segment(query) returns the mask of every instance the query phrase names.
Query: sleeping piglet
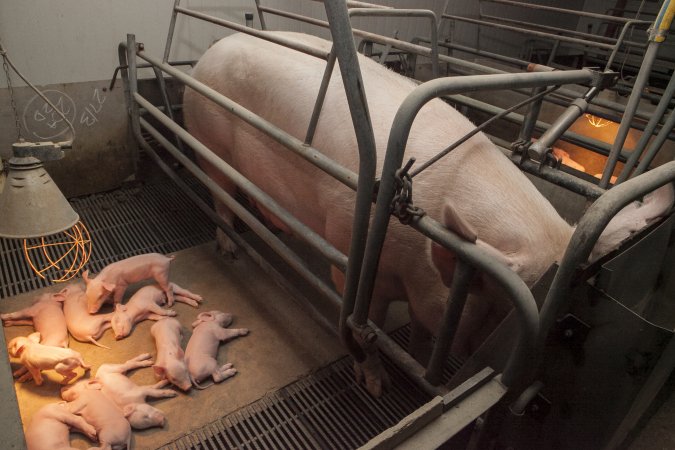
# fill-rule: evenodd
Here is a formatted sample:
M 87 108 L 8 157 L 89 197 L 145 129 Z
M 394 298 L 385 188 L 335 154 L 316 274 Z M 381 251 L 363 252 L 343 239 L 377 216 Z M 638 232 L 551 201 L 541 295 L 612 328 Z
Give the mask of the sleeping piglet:
M 133 428 L 138 429 L 144 429 L 152 427 L 164 427 L 165 417 L 162 411 L 146 403 L 146 397 L 163 398 L 173 397 L 177 395 L 176 391 L 169 389 L 160 389 L 169 383 L 166 379 L 154 385 L 139 386 L 128 378 L 124 373 L 137 368 L 148 367 L 152 365 L 151 355 L 146 353 L 138 356 L 121 364 L 102 364 L 96 373 L 96 379 L 101 383 L 103 393 L 119 407 Z
M 32 325 L 36 331 L 40 333 L 41 339 L 40 344 L 65 348 L 68 348 L 68 331 L 62 305 L 66 296 L 66 288 L 57 293 L 45 293 L 38 296 L 32 305 L 18 311 L 4 314 L 0 314 L 4 327 L 19 325 Z M 31 375 L 24 366 L 13 373 L 20 383 L 31 379 Z
M 176 311 L 165 309 L 160 306 L 166 303 L 166 296 L 164 291 L 157 285 L 149 285 L 141 288 L 133 295 L 126 304 L 119 303 L 115 305 L 115 311 L 112 317 L 111 324 L 116 339 L 122 339 L 130 334 L 135 324 L 147 319 L 154 320 L 159 320 L 166 316 L 176 316 Z M 202 297 L 182 288 L 174 283 L 170 283 L 170 288 L 173 293 L 176 301 L 188 304 L 194 307 L 198 307 L 200 301 L 202 301 Z
M 102 314 L 88 314 L 87 309 L 86 298 L 84 289 L 81 283 L 76 283 L 66 287 L 66 298 L 64 302 L 64 312 L 68 329 L 71 335 L 77 340 L 83 342 L 90 342 L 100 347 L 110 348 L 97 342 L 106 330 L 111 327 L 110 322 L 114 313 Z
M 219 367 L 216 358 L 220 342 L 224 342 L 231 339 L 249 334 L 249 330 L 245 328 L 237 329 L 227 329 L 233 319 L 231 314 L 215 311 L 199 313 L 196 321 L 192 322 L 193 332 L 186 348 L 185 359 L 193 384 L 201 390 L 209 386 L 201 386 L 199 382 L 210 376 L 216 384 L 236 374 L 236 369 L 229 363 Z
M 32 325 L 36 331 L 40 333 L 41 337 L 41 343 L 45 345 L 64 347 L 68 347 L 68 332 L 62 304 L 66 297 L 66 288 L 56 293 L 45 293 L 38 296 L 35 300 L 33 304 L 21 310 L 15 312 L 0 314 L 4 326 L 25 325 Z
M 83 418 L 76 414 L 80 411 L 70 411 L 65 402 L 60 402 L 46 405 L 34 413 L 25 431 L 25 437 L 28 450 L 69 450 L 74 448 L 70 446 L 69 433 L 71 428 L 81 432 L 92 440 L 97 440 L 96 433 L 96 429 Z
M 21 364 L 27 368 L 35 381 L 36 385 L 40 385 L 44 382 L 40 371 L 52 369 L 63 376 L 62 384 L 66 384 L 76 376 L 74 369 L 81 367 L 87 370 L 91 367 L 85 363 L 80 353 L 71 349 L 52 346 L 48 346 L 40 344 L 40 332 L 35 332 L 26 337 L 16 337 L 9 342 L 8 349 L 8 353 L 13 357 L 19 358 Z
M 103 394 L 100 382 L 96 380 L 81 380 L 72 385 L 61 388 L 61 397 L 68 402 L 67 407 L 71 412 L 75 411 L 96 429 L 97 435 L 102 449 L 130 449 L 131 427 L 129 423 L 115 403 Z
M 156 362 L 153 366 L 155 377 L 159 380 L 167 379 L 173 384 L 185 391 L 189 390 L 192 385 L 184 358 L 184 352 L 181 346 L 182 332 L 181 325 L 175 318 L 164 318 L 159 320 L 152 326 L 150 331 L 156 342 L 157 352 Z
M 86 291 L 88 313 L 95 314 L 105 302 L 112 298 L 114 304 L 120 303 L 129 284 L 148 279 L 154 279 L 166 294 L 169 306 L 173 305 L 174 299 L 169 284 L 169 265 L 175 256 L 166 256 L 156 253 L 149 253 L 128 258 L 108 265 L 94 278 L 89 278 L 88 270 L 83 272 L 83 278 L 87 286 Z

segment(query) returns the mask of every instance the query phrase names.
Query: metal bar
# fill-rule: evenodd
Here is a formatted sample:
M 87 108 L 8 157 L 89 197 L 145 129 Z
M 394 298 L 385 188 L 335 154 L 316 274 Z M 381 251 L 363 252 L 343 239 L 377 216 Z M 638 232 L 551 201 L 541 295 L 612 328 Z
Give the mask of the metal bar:
M 599 93 L 598 88 L 591 88 L 583 98 L 579 98 L 572 102 L 566 110 L 558 116 L 548 129 L 540 136 L 538 140 L 528 147 L 528 153 L 529 157 L 537 161 L 543 161 L 548 150 L 579 117 L 586 112 L 588 105 L 588 100 Z
M 173 113 L 174 109 L 169 98 L 168 92 L 166 86 L 166 82 L 164 78 L 163 73 L 157 67 L 151 66 L 159 85 L 159 89 L 162 100 L 164 104 L 164 111 L 167 116 L 173 121 L 175 121 L 174 115 Z M 179 149 L 185 154 L 185 149 L 183 148 L 182 143 L 178 137 L 175 137 L 176 144 Z
M 258 14 L 261 25 L 261 29 L 263 30 L 267 30 L 267 28 L 266 23 L 264 19 L 263 10 L 261 9 L 260 0 L 255 0 L 256 7 L 258 11 Z
M 205 146 L 161 112 L 141 96 L 135 93 L 134 99 L 146 108 L 150 114 L 175 134 L 211 165 L 239 187 L 245 194 L 254 198 L 256 202 L 262 205 L 272 214 L 292 229 L 293 233 L 308 243 L 339 269 L 345 271 L 347 264 L 347 257 L 315 232 L 299 221 L 284 209 L 274 200 L 212 152 L 209 148 Z M 145 127 L 156 139 L 164 144 L 159 138 L 147 122 L 143 121 Z M 186 166 L 197 167 L 186 158 L 177 158 Z M 264 226 L 256 226 L 256 230 L 264 231 L 273 236 Z M 173 146 L 166 149 L 173 150 Z M 229 209 L 234 209 L 228 204 Z
M 543 96 L 539 96 L 544 92 L 545 88 L 541 87 L 532 90 L 532 94 L 534 98 L 539 97 L 538 99 L 530 103 L 526 113 L 520 130 L 518 140 L 525 142 L 530 142 L 532 137 L 532 133 L 536 124 L 541 108 L 543 100 Z
M 528 26 L 554 32 L 564 33 L 582 38 L 591 39 L 595 39 L 611 45 L 615 45 L 621 42 L 621 39 L 589 33 L 579 32 L 579 31 L 543 25 L 535 23 L 511 19 L 484 14 L 482 14 L 481 18 L 495 21 L 499 21 L 516 25 Z M 646 42 L 644 43 L 630 41 L 626 41 L 624 45 L 629 45 L 635 47 L 642 48 L 646 48 Z M 650 22 L 638 20 L 634 22 L 633 24 L 641 24 L 648 25 Z M 631 24 L 629 20 L 624 26 Z
M 387 37 L 354 28 L 352 29 L 353 35 L 384 45 L 390 45 L 395 48 L 417 54 L 422 56 L 431 57 L 432 50 L 426 47 Z M 326 28 L 329 28 L 329 22 L 273 8 L 260 6 L 262 10 L 269 13 Z M 462 67 L 485 72 L 491 70 L 484 66 L 444 55 L 438 54 L 439 61 L 449 62 Z M 497 73 L 505 73 L 494 69 Z
M 304 144 L 308 146 L 312 144 L 313 139 L 325 98 L 326 93 L 330 82 L 336 59 L 336 55 L 332 47 L 326 66 L 313 112 L 310 121 Z
M 521 67 L 526 67 L 532 64 L 531 62 L 490 52 L 476 49 L 455 43 L 445 42 L 441 42 L 439 45 L 447 48 L 477 55 L 484 56 L 503 62 L 509 63 Z M 427 42 L 428 40 L 424 38 L 417 38 L 418 41 Z
M 564 36 L 533 30 L 529 30 L 513 26 L 506 25 L 454 15 L 447 14 L 443 14 L 442 17 L 445 18 L 474 24 L 487 26 L 491 27 L 525 34 L 535 36 L 556 40 L 563 42 L 573 43 L 583 45 L 592 46 L 598 48 L 611 50 L 614 49 L 614 45 L 586 40 L 582 39 Z
M 638 106 L 641 97 L 641 93 L 648 81 L 652 65 L 658 50 L 659 43 L 655 41 L 650 41 L 644 56 L 643 63 L 634 82 L 633 90 L 627 102 L 625 112 L 610 151 L 599 185 L 602 188 L 607 188 L 609 184 L 621 151 L 623 147 L 630 128 L 634 113 Z
M 645 155 L 638 166 L 633 175 L 634 177 L 644 173 L 665 141 L 669 130 L 675 129 L 675 110 L 672 110 L 669 116 L 661 130 L 651 144 Z
M 146 121 L 141 118 L 139 122 L 177 159 L 207 187 L 220 200 L 225 203 L 240 217 L 274 250 L 315 289 L 326 297 L 333 308 L 339 309 L 341 300 L 337 294 L 305 267 L 304 263 L 273 234 L 257 221 L 257 219 L 221 188 Z M 175 173 L 171 170 L 142 138 L 142 136 L 136 136 L 141 144 L 153 159 L 186 193 L 237 245 L 244 249 L 261 268 L 292 293 L 295 298 L 302 299 L 305 297 L 297 294 L 295 289 L 280 274 L 228 225 L 186 186 Z M 327 322 L 310 303 L 309 308 L 314 318 L 318 318 L 330 331 L 335 331 L 335 327 Z
M 610 149 L 609 144 L 595 139 L 572 132 L 566 131 L 561 137 L 561 139 L 584 147 L 597 153 L 607 156 Z M 504 111 L 503 109 L 462 95 L 452 95 L 447 97 L 455 102 L 492 114 L 497 114 Z M 523 115 L 514 112 L 510 112 L 501 118 L 517 124 L 522 124 L 524 119 Z M 535 125 L 536 131 L 544 132 L 552 125 L 538 120 Z M 621 153 L 620 160 L 625 160 L 625 154 Z
M 621 209 L 634 200 L 675 179 L 675 161 L 671 161 L 637 177 L 628 180 L 610 189 L 593 203 L 578 223 L 572 236 L 542 307 L 540 317 L 540 335 L 539 350 L 543 350 L 543 344 L 558 314 L 566 308 L 570 299 L 568 295 L 572 279 L 578 266 L 586 262 L 598 238 L 609 222 Z
M 369 320 L 368 324 L 374 331 L 377 336 L 377 343 L 379 350 L 389 357 L 395 365 L 405 373 L 418 387 L 431 396 L 442 395 L 446 394 L 449 390 L 444 386 L 432 386 L 424 377 L 424 369 L 420 364 L 385 333 L 371 322 Z
M 380 5 L 369 3 L 351 0 L 347 0 L 346 2 L 348 7 L 351 8 L 368 8 L 389 9 L 393 9 L 392 7 L 388 6 Z M 319 1 L 323 2 L 323 0 L 316 0 L 314 1 Z
M 413 9 L 367 9 L 354 9 L 349 11 L 349 17 L 362 16 L 402 17 L 419 17 L 431 19 L 431 50 L 432 74 L 434 78 L 439 77 L 439 72 L 438 57 L 439 53 L 438 49 L 437 18 L 435 13 L 429 10 Z
M 197 81 L 188 75 L 147 55 L 143 52 L 138 52 L 138 56 L 163 70 L 207 98 L 254 127 L 264 132 L 274 140 L 293 151 L 352 189 L 356 189 L 358 182 L 358 177 L 355 173 L 331 160 L 314 148 L 304 145 L 302 141 L 290 135 L 274 125 L 211 88 Z
M 564 166 L 558 169 L 536 163 L 528 159 L 518 161 L 518 166 L 524 171 L 540 178 L 546 180 L 566 189 L 583 196 L 590 200 L 594 200 L 602 195 L 605 191 L 593 183 L 566 172 L 566 170 L 574 171 L 574 169 L 569 169 Z M 490 135 L 490 139 L 501 148 L 502 152 L 513 161 L 513 153 L 510 149 L 510 143 Z M 589 175 L 583 174 L 589 178 L 594 178 Z
M 441 383 L 443 366 L 447 358 L 467 299 L 470 283 L 475 273 L 475 269 L 459 259 L 453 275 L 452 285 L 444 311 L 440 329 L 437 334 L 437 340 L 434 346 L 427 368 L 425 375 L 425 379 L 433 385 L 437 385 Z
M 494 260 L 491 255 L 467 241 L 449 232 L 444 226 L 427 216 L 413 219 L 411 226 L 445 247 L 450 249 L 460 259 L 464 260 L 498 282 L 513 305 L 519 322 L 517 343 L 512 351 L 503 373 L 503 383 L 507 386 L 511 386 L 531 371 L 533 362 L 531 358 L 536 348 L 536 344 L 539 334 L 539 324 L 538 309 L 531 292 L 520 277 L 504 265 Z
M 674 71 L 660 101 L 638 142 L 635 146 L 631 155 L 625 164 L 623 169 L 616 182 L 617 184 L 623 182 L 629 177 L 630 173 L 641 156 L 658 123 L 664 115 L 667 109 L 671 99 L 675 93 L 675 71 Z M 664 127 L 663 129 L 669 130 L 673 127 Z
M 483 75 L 436 79 L 418 86 L 404 101 L 397 112 L 390 135 L 377 198 L 375 215 L 369 233 L 357 297 L 354 320 L 357 325 L 363 324 L 367 316 L 369 301 L 372 296 L 376 271 L 390 217 L 390 205 L 395 193 L 395 173 L 401 166 L 406 144 L 413 121 L 422 106 L 436 97 L 461 92 L 496 89 L 507 86 L 514 88 L 589 82 L 592 72 L 585 70 L 574 71 L 496 75 L 487 76 Z M 428 236 L 437 238 L 442 245 L 446 245 L 461 259 L 465 259 L 479 270 L 484 271 L 500 283 L 515 307 L 520 324 L 521 333 L 504 372 L 504 381 L 508 386 L 528 370 L 528 358 L 538 331 L 537 307 L 528 288 L 518 276 L 504 265 L 496 262 L 474 245 L 460 239 L 432 219 L 425 217 L 414 219 L 412 226 Z
M 293 40 L 278 36 L 248 27 L 229 21 L 180 7 L 176 7 L 175 10 L 185 15 L 196 18 L 232 29 L 236 31 L 248 34 L 301 52 L 320 59 L 327 60 L 330 54 L 322 50 Z
M 547 6 L 537 4 L 520 2 L 511 0 L 483 0 L 492 3 L 511 5 L 514 6 L 519 6 L 525 8 L 574 15 L 582 17 L 601 19 L 620 23 L 624 23 L 633 19 L 631 19 L 603 14 L 593 13 L 582 11 L 572 10 Z
M 340 69 L 358 145 L 359 159 L 358 186 L 353 221 L 348 263 L 340 317 L 340 330 L 343 342 L 357 360 L 363 357 L 362 350 L 358 347 L 346 322 L 355 306 L 356 295 L 368 231 L 375 179 L 376 161 L 376 146 L 357 54 L 346 4 L 339 2 L 330 1 L 325 3 L 326 14 L 330 21 L 330 28 Z
M 479 125 L 446 148 L 425 162 L 421 164 L 413 170 L 409 171 L 412 178 L 413 178 L 431 165 L 436 162 L 463 143 L 495 121 L 500 119 L 507 115 L 511 112 L 531 102 L 539 99 L 558 88 L 554 87 L 544 91 L 542 87 L 542 92 L 540 92 L 533 97 L 525 100 L 507 109 L 500 112 L 491 118 Z
M 169 28 L 165 45 L 165 48 L 162 61 L 166 63 L 168 61 L 174 33 L 177 16 L 176 8 L 180 5 L 180 0 L 175 0 L 170 21 Z

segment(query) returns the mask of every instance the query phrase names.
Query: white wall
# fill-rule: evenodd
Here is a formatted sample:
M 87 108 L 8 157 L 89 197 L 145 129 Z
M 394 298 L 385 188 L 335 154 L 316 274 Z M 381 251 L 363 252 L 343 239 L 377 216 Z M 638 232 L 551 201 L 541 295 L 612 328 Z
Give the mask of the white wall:
M 0 39 L 17 66 L 36 85 L 80 82 L 109 79 L 117 65 L 117 44 L 125 40 L 127 33 L 135 33 L 138 41 L 145 44 L 148 51 L 161 57 L 174 0 L 74 0 L 62 1 L 40 0 L 0 1 Z M 181 20 L 178 25 L 180 40 L 173 54 L 179 58 L 197 58 L 203 50 L 199 44 L 212 41 L 219 35 L 215 27 L 192 20 Z M 183 5 L 243 23 L 243 4 L 254 3 L 244 0 L 223 2 L 203 0 L 183 0 Z M 189 41 L 199 43 L 192 46 Z M 226 3 L 231 6 L 221 6 Z

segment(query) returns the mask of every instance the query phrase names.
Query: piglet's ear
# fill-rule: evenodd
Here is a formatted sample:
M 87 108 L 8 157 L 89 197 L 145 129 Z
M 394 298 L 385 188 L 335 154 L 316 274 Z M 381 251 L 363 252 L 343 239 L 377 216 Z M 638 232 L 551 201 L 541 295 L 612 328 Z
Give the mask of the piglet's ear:
M 115 305 L 115 311 L 118 311 L 123 312 L 127 311 L 127 306 L 120 303 L 119 303 Z
M 85 282 L 85 284 L 88 284 L 90 281 L 89 275 L 89 271 L 87 270 L 85 270 L 82 274 L 83 279 Z
M 128 404 L 124 406 L 123 410 L 123 414 L 125 418 L 128 418 L 133 413 L 135 409 L 135 405 L 133 404 Z
M 109 292 L 111 292 L 115 289 L 116 285 L 114 283 L 110 283 L 104 282 L 102 284 L 103 289 Z
M 87 383 L 87 389 L 96 390 L 100 390 L 102 389 L 102 385 L 100 381 L 98 380 L 92 379 L 94 380 L 88 380 Z
M 69 290 L 68 287 L 66 287 L 57 293 L 53 294 L 53 299 L 55 299 L 57 301 L 61 301 L 61 302 L 65 301 L 67 295 Z
M 31 341 L 35 343 L 39 343 L 41 338 L 41 336 L 40 332 L 35 332 L 31 334 L 26 337 Z

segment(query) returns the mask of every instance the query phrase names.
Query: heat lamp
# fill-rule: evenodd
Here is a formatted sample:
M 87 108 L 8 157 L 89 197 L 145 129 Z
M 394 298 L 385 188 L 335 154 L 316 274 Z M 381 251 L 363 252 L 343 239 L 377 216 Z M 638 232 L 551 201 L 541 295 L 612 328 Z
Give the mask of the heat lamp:
M 71 148 L 74 135 L 74 128 L 68 119 L 34 86 L 17 70 L 0 43 L 0 53 L 3 58 L 13 110 L 16 114 L 9 70 L 9 66 L 56 112 L 62 117 L 69 126 L 72 136 L 70 140 L 58 143 L 48 142 L 27 142 L 21 138 L 21 132 L 16 119 L 17 127 L 18 141 L 12 145 L 12 155 L 6 167 L 0 164 L 0 169 L 7 172 L 3 181 L 0 176 L 0 238 L 23 239 L 23 253 L 32 270 L 44 280 L 49 276 L 52 281 L 65 281 L 74 277 L 87 262 L 91 253 L 91 240 L 88 232 L 67 200 L 44 168 L 43 162 L 61 159 L 64 155 L 63 148 Z

